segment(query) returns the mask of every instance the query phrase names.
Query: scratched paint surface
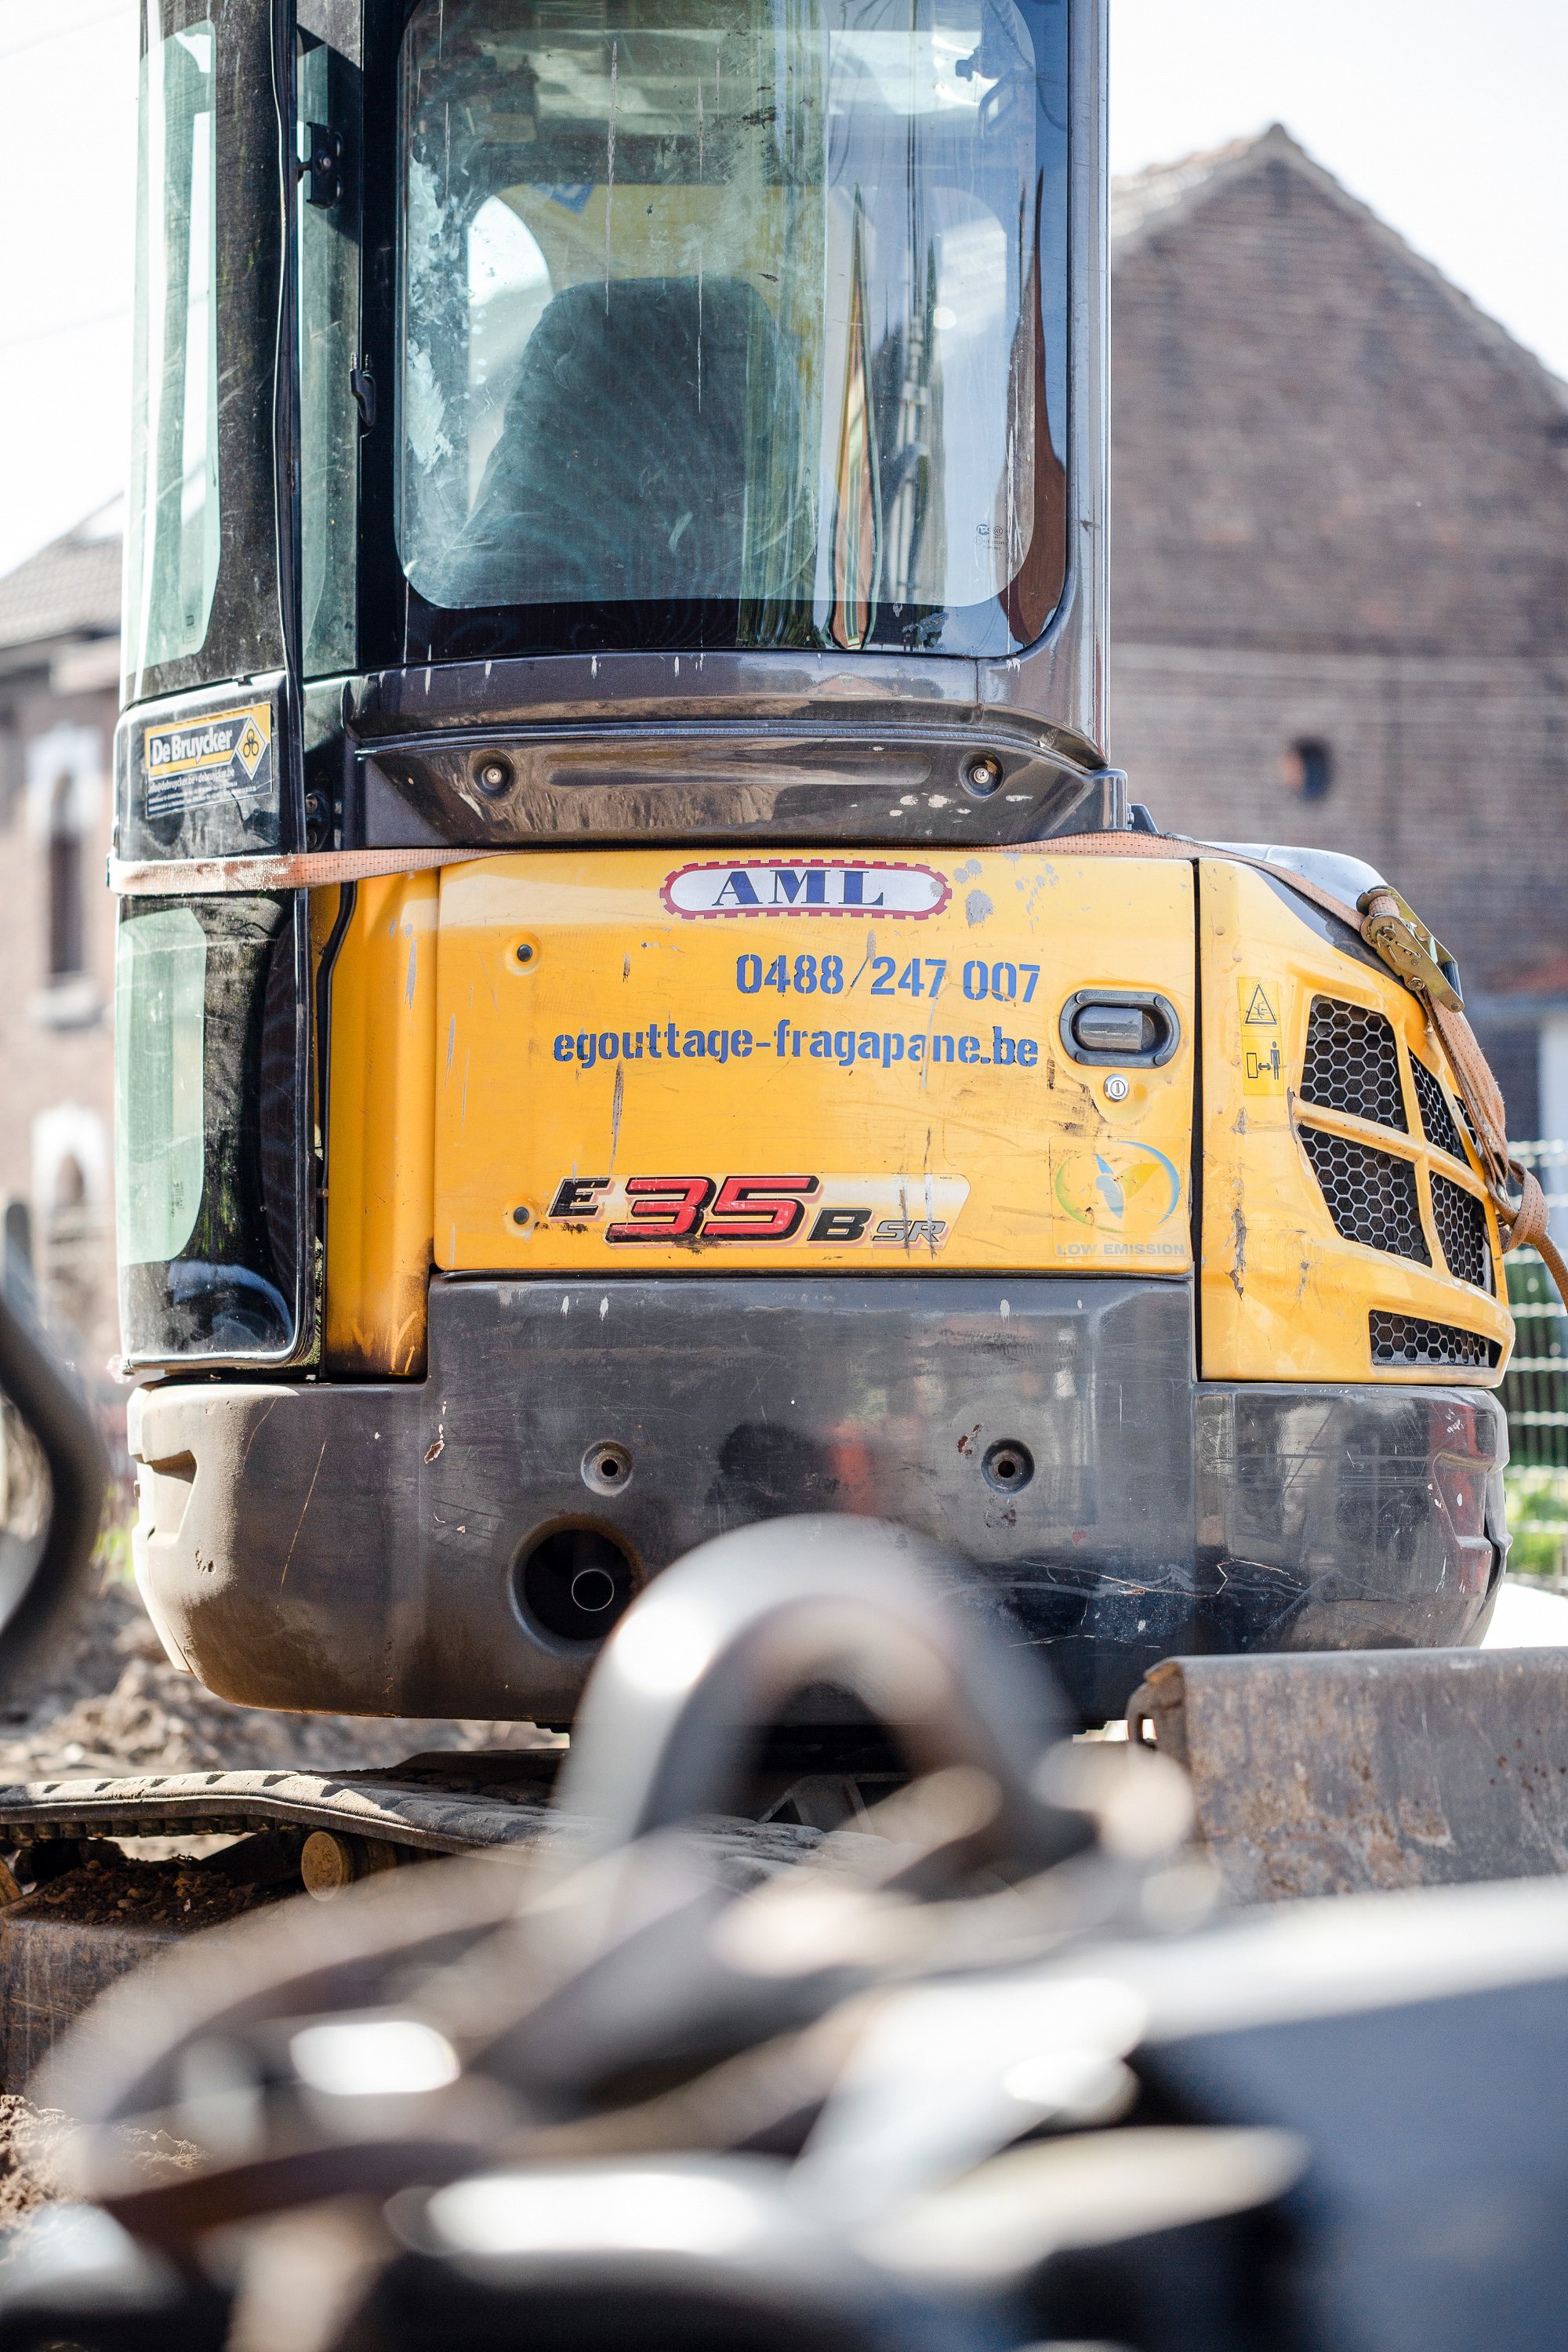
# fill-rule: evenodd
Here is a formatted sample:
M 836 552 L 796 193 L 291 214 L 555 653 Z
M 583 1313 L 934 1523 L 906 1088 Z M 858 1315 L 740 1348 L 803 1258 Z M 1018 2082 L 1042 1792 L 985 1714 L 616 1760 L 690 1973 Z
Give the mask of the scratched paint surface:
M 1192 870 L 1185 863 L 1051 858 L 1037 851 L 928 856 L 892 851 L 681 856 L 640 850 L 507 855 L 446 872 L 440 888 L 436 1059 L 435 1255 L 442 1269 L 908 1268 L 1188 1272 L 1194 952 Z M 1163 1068 L 1128 1068 L 1125 1099 L 1106 1097 L 1107 1068 L 1079 1065 L 1063 1051 L 1058 1021 L 1072 991 L 1091 986 L 1160 991 L 1178 1010 L 1183 1040 Z
M 1449 1272 L 1434 1209 L 1433 1182 L 1485 1198 L 1473 1151 L 1461 1162 L 1430 1147 L 1410 1066 L 1418 1057 L 1430 1074 L 1446 1069 L 1415 997 L 1369 956 L 1363 961 L 1314 932 L 1263 877 L 1226 863 L 1200 866 L 1199 905 L 1203 976 L 1205 1155 L 1201 1302 L 1202 1371 L 1205 1379 L 1496 1385 L 1511 1342 L 1511 1318 L 1497 1293 L 1495 1214 L 1483 1210 L 1495 1266 L 1489 1289 L 1458 1280 Z M 1301 1097 L 1310 1008 L 1319 998 L 1384 1014 L 1394 1029 L 1405 1127 L 1379 1124 Z M 1347 1237 L 1338 1230 L 1301 1137 L 1314 1129 L 1408 1166 L 1429 1264 Z M 1496 1368 L 1372 1364 L 1369 1316 L 1377 1310 L 1463 1329 L 1494 1341 L 1501 1352 Z
M 433 874 L 378 878 L 360 884 L 354 913 L 332 973 L 324 1354 L 325 1368 L 334 1374 L 418 1374 L 424 1368 L 426 1289 L 431 1250 L 437 878 Z M 337 892 L 316 893 L 314 926 L 319 953 L 337 910 Z

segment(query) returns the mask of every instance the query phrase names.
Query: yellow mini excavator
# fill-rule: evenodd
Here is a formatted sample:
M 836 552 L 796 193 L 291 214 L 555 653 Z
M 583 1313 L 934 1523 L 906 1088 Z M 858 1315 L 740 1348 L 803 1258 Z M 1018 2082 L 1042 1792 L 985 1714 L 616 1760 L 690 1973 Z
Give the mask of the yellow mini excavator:
M 717 1531 L 793 1512 L 870 1514 L 939 1538 L 969 1563 L 971 1594 L 1050 1665 L 1084 1725 L 1122 1717 L 1140 1685 L 1272 1653 L 1451 1652 L 1479 1641 L 1503 1569 L 1506 1172 L 1500 1108 L 1463 1026 L 1457 969 L 1377 873 L 1345 856 L 1163 835 L 1105 758 L 1106 360 L 1103 0 L 145 0 L 126 693 L 118 754 L 120 1273 L 140 1495 L 136 1575 L 168 1654 L 227 1698 L 272 1707 L 570 1722 L 597 1644 L 648 1578 Z M 384 1844 L 462 1843 L 432 1771 L 359 1820 Z M 197 1819 L 197 1798 L 164 1780 L 74 1806 L 75 1832 Z M 338 1822 L 326 1796 L 246 1793 L 232 1775 L 233 1820 Z

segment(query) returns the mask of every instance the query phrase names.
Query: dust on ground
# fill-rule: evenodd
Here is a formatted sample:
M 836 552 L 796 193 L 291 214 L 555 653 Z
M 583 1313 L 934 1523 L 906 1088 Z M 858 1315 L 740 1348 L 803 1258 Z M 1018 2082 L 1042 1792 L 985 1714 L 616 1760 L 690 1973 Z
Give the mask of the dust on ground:
M 131 1579 L 113 1556 L 95 1572 L 71 1627 L 34 1687 L 0 1710 L 0 1786 L 46 1779 L 233 1769 L 359 1769 L 395 1764 L 422 1750 L 532 1748 L 557 1743 L 530 1724 L 285 1713 L 237 1706 L 216 1696 L 167 1660 Z
M 67 2142 L 75 2128 L 71 2118 L 58 2109 L 40 2107 L 18 2094 L 0 2094 L 0 2263 L 5 2258 L 4 2234 L 11 2226 L 41 2207 L 73 2194 L 64 2161 Z M 122 2126 L 115 2135 L 119 2151 L 137 2172 L 145 2171 L 150 2179 L 166 2178 L 171 2168 L 186 2169 L 200 2161 L 200 2150 L 169 2134 Z
M 32 1688 L 0 1712 L 0 1785 L 50 1779 L 246 1768 L 331 1769 L 393 1765 L 422 1750 L 552 1747 L 557 1742 L 528 1723 L 360 1717 L 275 1712 L 236 1706 L 216 1696 L 168 1661 L 122 1563 L 122 1545 L 100 1558 L 72 1623 Z M 126 1867 L 107 1853 L 26 1899 L 33 1907 L 68 1900 L 73 1918 L 131 1927 L 166 1922 L 207 1926 L 254 1905 L 258 1892 L 172 1857 Z M 8 2228 L 63 2192 L 57 2159 L 69 2120 L 16 2094 L 0 2094 L 0 2262 Z M 126 2132 L 127 2153 L 162 2166 L 180 2149 L 163 2135 Z

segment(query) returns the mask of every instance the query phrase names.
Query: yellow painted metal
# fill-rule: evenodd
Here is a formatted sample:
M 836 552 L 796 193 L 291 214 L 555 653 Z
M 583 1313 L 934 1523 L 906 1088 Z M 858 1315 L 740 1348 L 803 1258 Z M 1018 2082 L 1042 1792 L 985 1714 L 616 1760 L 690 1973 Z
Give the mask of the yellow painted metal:
M 1202 1370 L 1205 1378 L 1496 1384 L 1512 1337 L 1511 1318 L 1497 1297 L 1450 1276 L 1433 1217 L 1430 1179 L 1434 1171 L 1486 1200 L 1479 1173 L 1428 1148 L 1408 1067 L 1413 1052 L 1436 1074 L 1444 1069 L 1415 998 L 1395 980 L 1318 938 L 1259 875 L 1217 861 L 1200 866 L 1199 898 L 1204 1014 L 1204 1167 L 1201 1298 Z M 1402 1134 L 1298 1099 L 1311 1002 L 1319 994 L 1385 1013 L 1397 1036 L 1408 1133 Z M 1308 1124 L 1412 1160 L 1431 1267 L 1340 1238 L 1300 1135 Z M 1374 1307 L 1468 1329 L 1496 1342 L 1502 1353 L 1497 1370 L 1372 1367 L 1368 1316 Z M 1496 1286 L 1500 1243 L 1489 1203 L 1486 1212 Z
M 419 1374 L 425 1367 L 426 1297 L 432 1245 L 438 878 L 427 873 L 363 881 L 332 972 L 324 1351 L 325 1369 L 340 1374 Z M 321 892 L 330 919 L 336 893 Z
M 441 879 L 436 1119 L 436 1263 L 449 1270 L 985 1269 L 1004 1273 L 1064 1268 L 1180 1276 L 1190 1270 L 1189 1194 L 1194 1013 L 1193 873 L 1187 862 L 1054 858 L 1037 850 L 841 856 L 824 851 L 695 858 L 644 849 L 510 854 L 446 871 Z M 1091 985 L 1160 992 L 1178 1011 L 1182 1040 L 1165 1066 L 1118 1073 L 1068 1058 L 1058 1025 L 1069 993 Z

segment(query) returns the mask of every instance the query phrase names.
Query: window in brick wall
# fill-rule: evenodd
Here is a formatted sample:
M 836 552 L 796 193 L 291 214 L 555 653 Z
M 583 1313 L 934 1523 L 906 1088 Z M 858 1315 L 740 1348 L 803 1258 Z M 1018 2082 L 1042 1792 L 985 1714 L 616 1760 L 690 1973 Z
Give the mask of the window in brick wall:
M 1293 742 L 1281 756 L 1280 770 L 1287 791 L 1302 801 L 1315 801 L 1327 797 L 1334 780 L 1333 758 L 1329 745 L 1320 739 L 1309 738 Z
M 49 980 L 58 981 L 80 973 L 84 963 L 82 884 L 82 845 L 74 808 L 74 779 L 68 771 L 58 778 L 51 802 L 48 840 L 47 952 Z

